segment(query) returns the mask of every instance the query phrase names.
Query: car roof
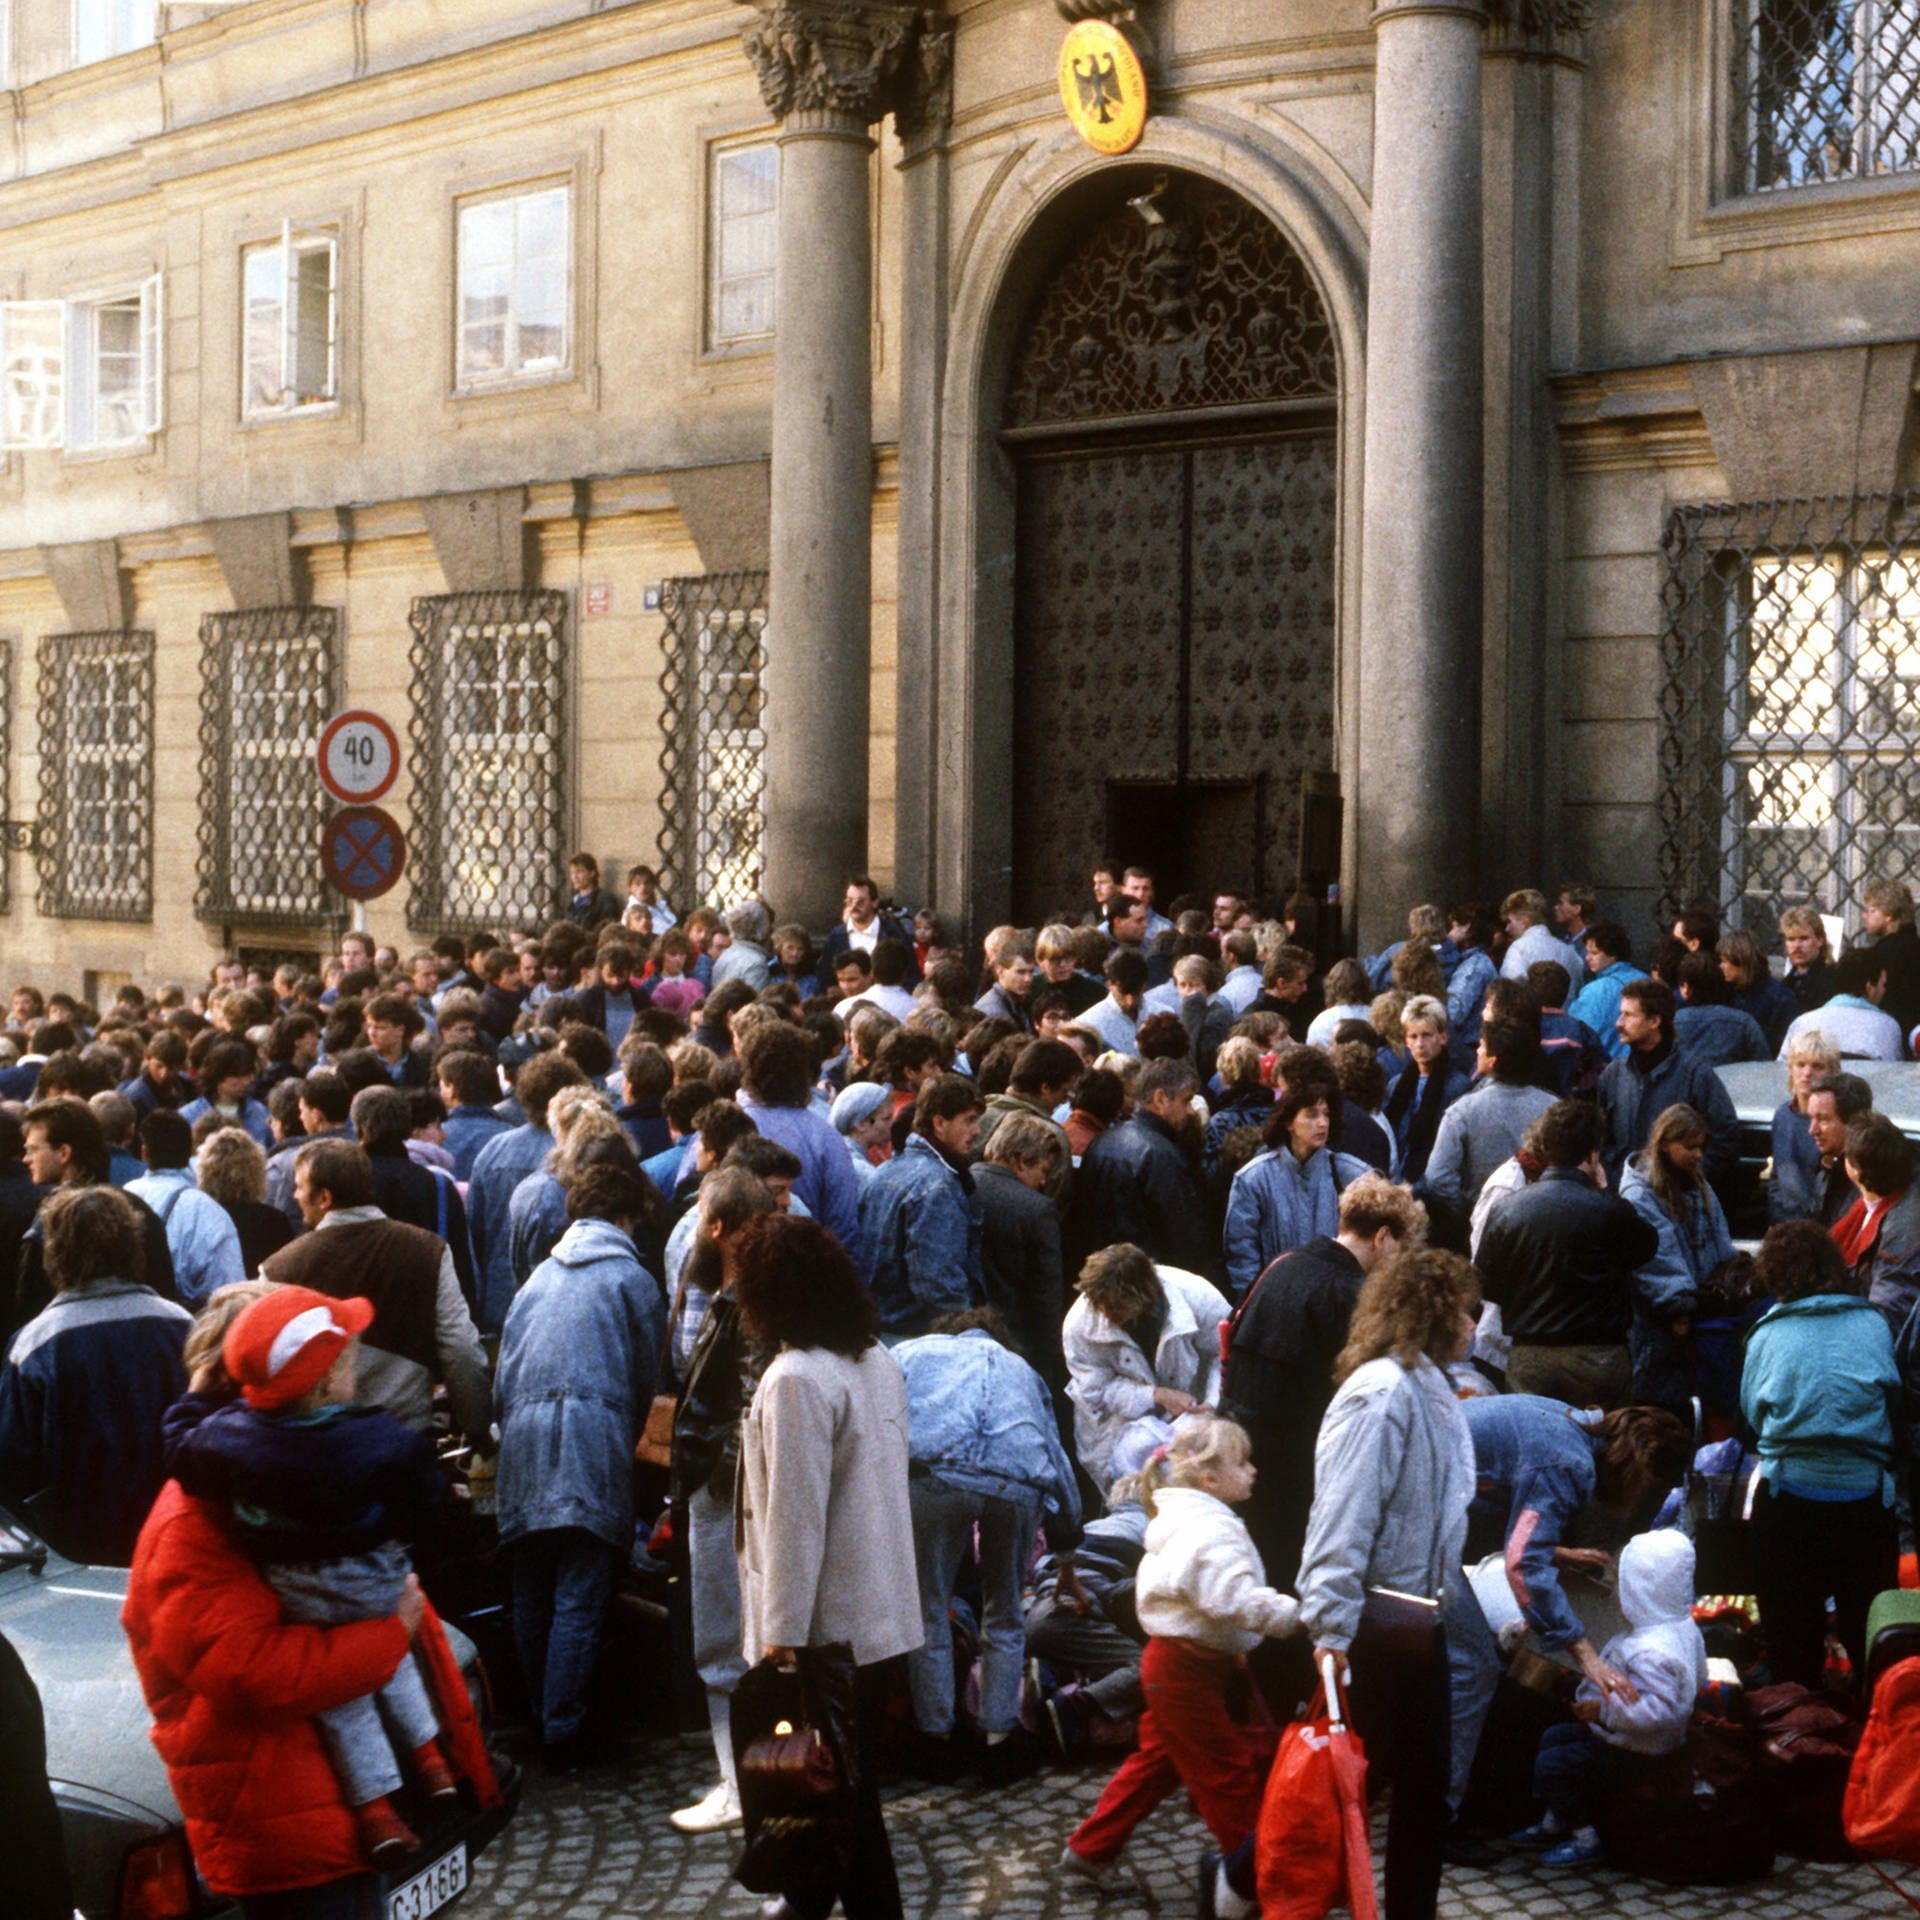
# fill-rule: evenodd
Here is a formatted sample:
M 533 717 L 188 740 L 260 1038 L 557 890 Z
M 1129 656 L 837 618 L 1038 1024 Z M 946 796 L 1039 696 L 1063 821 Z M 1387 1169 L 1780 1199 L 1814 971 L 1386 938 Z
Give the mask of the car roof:
M 1846 1059 L 1841 1069 L 1865 1079 L 1873 1089 L 1875 1110 L 1888 1116 L 1906 1135 L 1920 1141 L 1920 1063 Z M 1716 1069 L 1725 1085 L 1741 1123 L 1768 1125 L 1775 1111 L 1788 1098 L 1788 1069 L 1783 1061 L 1726 1065 Z

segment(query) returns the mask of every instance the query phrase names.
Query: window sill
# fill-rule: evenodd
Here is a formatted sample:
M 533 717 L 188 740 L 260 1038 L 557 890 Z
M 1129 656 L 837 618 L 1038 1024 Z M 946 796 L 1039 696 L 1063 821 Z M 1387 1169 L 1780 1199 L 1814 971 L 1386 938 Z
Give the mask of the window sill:
M 132 440 L 107 444 L 81 447 L 67 447 L 60 450 L 61 464 L 71 466 L 88 466 L 112 461 L 155 456 L 159 449 L 157 435 L 148 435 Z
M 443 415 L 452 424 L 530 413 L 594 411 L 600 403 L 598 366 L 588 366 L 557 373 L 491 381 L 481 385 L 455 387 L 443 395 Z
M 1731 194 L 1707 207 L 1678 239 L 1673 258 L 1680 265 L 1715 264 L 1729 253 L 1842 240 L 1920 228 L 1920 172 L 1905 172 Z
M 290 408 L 243 413 L 237 424 L 241 431 L 270 430 L 274 428 L 338 420 L 343 415 L 344 409 L 341 399 L 333 399 Z

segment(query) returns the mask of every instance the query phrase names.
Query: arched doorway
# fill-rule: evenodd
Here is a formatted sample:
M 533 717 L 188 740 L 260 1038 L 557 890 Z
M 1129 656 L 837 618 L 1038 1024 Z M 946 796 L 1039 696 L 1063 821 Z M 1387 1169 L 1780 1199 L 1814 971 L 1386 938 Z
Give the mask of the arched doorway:
M 1284 234 L 1238 193 L 1194 176 L 1122 168 L 1102 176 L 1073 223 L 1077 237 L 1036 291 L 1016 343 L 1001 431 L 1017 473 L 1012 833 L 1014 917 L 1028 923 L 1084 901 L 1089 864 L 1106 852 L 1154 868 L 1162 901 L 1187 888 L 1219 885 L 1270 893 L 1295 878 L 1302 774 L 1334 765 L 1338 374 L 1332 329 L 1312 278 Z

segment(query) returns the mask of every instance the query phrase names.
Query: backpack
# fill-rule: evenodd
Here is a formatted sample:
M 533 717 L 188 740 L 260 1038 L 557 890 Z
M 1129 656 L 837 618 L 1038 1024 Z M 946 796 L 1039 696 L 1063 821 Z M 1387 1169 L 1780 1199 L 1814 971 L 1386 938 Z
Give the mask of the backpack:
M 1773 1871 L 1774 1853 L 1769 1811 L 1763 1794 L 1751 1777 L 1717 1788 L 1696 1777 L 1685 1748 L 1668 1755 L 1641 1759 L 1620 1773 L 1615 1788 L 1594 1800 L 1594 1819 L 1611 1863 L 1622 1870 L 1671 1885 L 1733 1886 L 1765 1878 Z
M 1844 1798 L 1844 1827 L 1847 1840 L 1862 1853 L 1920 1865 L 1920 1655 L 1901 1660 L 1884 1674 L 1875 1690 L 1869 1720 L 1852 1763 Z

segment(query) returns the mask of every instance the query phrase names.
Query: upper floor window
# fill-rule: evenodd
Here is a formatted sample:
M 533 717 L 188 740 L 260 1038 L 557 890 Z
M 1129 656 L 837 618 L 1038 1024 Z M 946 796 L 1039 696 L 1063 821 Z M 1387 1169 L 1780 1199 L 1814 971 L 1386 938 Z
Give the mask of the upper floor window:
M 154 42 L 158 10 L 155 0 L 73 0 L 73 41 L 75 64 L 87 64 Z
M 331 234 L 299 233 L 287 227 L 278 242 L 249 247 L 243 252 L 244 358 L 243 410 L 250 418 L 328 404 L 337 398 L 337 243 Z
M 709 187 L 708 344 L 717 349 L 771 340 L 775 322 L 775 273 L 779 170 L 779 148 L 770 142 L 712 150 Z
M 463 388 L 563 372 L 570 362 L 571 250 L 570 193 L 566 186 L 556 185 L 460 203 L 458 213 L 457 254 L 458 317 L 457 384 Z
M 1920 0 L 1734 0 L 1732 91 L 1736 172 L 1742 190 L 1755 192 L 1920 170 Z
M 162 417 L 162 308 L 160 276 L 154 275 L 138 285 L 87 299 L 60 301 L 29 300 L 0 303 L 0 449 L 105 448 L 138 444 L 159 430 Z

